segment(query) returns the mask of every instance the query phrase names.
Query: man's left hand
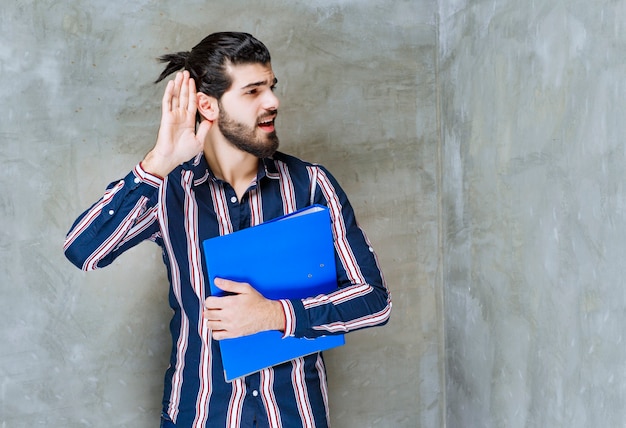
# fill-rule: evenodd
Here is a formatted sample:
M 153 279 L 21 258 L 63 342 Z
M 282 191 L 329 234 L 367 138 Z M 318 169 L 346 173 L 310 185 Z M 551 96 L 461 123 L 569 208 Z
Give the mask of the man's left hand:
M 215 285 L 224 291 L 232 294 L 220 297 L 211 296 L 204 301 L 205 310 L 203 314 L 212 332 L 213 338 L 217 340 L 232 338 L 248 335 L 267 330 L 284 330 L 285 318 L 282 306 L 278 301 L 268 300 L 247 283 L 242 283 L 219 278 L 215 278 Z

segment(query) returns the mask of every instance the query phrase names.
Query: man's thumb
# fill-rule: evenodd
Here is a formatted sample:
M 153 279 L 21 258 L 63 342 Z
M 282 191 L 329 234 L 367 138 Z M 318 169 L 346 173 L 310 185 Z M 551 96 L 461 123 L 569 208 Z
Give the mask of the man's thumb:
M 201 121 L 196 130 L 196 136 L 198 140 L 204 142 L 208 133 L 211 128 L 213 124 L 213 122 L 205 119 Z
M 231 293 L 240 294 L 245 291 L 245 284 L 221 278 L 215 278 L 214 282 L 217 287 L 226 292 Z

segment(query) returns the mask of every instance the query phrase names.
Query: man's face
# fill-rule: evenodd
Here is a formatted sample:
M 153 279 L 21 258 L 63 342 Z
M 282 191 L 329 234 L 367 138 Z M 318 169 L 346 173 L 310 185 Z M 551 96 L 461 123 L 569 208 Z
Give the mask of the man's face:
M 276 84 L 276 79 L 270 65 L 258 64 L 245 64 L 247 65 L 230 66 L 229 70 L 233 82 L 231 88 L 223 94 L 219 102 L 219 109 L 218 128 L 226 139 L 237 148 L 260 158 L 269 157 L 277 150 L 279 142 L 275 129 L 275 121 L 278 111 L 279 101 L 273 91 Z

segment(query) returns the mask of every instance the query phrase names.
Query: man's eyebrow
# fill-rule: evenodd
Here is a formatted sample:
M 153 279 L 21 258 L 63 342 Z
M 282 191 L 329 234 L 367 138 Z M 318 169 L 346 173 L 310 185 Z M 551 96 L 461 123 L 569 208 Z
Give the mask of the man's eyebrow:
M 251 88 L 263 86 L 264 85 L 268 85 L 268 81 L 258 81 L 260 82 L 255 82 L 248 84 L 241 88 L 243 90 Z M 278 80 L 275 76 L 270 86 L 273 86 L 277 84 Z

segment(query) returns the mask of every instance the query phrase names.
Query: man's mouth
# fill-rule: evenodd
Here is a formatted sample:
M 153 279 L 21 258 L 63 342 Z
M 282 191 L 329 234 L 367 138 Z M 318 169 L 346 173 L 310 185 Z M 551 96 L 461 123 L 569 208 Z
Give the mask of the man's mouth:
M 259 122 L 258 123 L 258 127 L 267 132 L 273 132 L 275 129 L 275 120 L 276 116 L 272 114 L 272 116 L 268 118 L 264 118 Z

